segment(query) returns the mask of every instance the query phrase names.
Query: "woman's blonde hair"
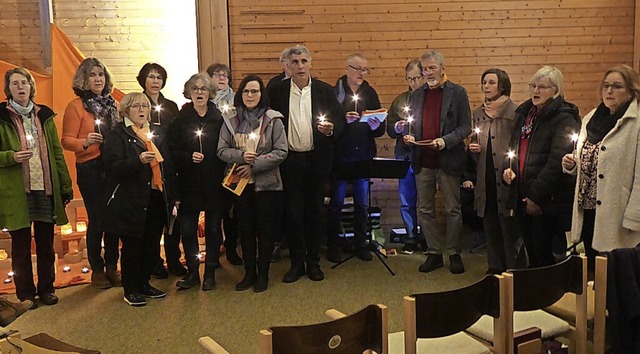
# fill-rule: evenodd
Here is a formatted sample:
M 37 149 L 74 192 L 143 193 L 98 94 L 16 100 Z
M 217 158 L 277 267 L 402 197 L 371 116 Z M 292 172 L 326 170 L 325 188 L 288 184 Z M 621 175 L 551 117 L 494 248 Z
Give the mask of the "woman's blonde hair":
M 619 73 L 624 79 L 626 88 L 630 91 L 633 100 L 640 99 L 640 80 L 639 75 L 630 65 L 622 64 L 609 68 L 604 75 L 600 85 L 600 90 L 602 91 L 604 85 L 604 81 L 609 74 L 613 72 Z
M 548 78 L 553 86 L 556 90 L 553 98 L 560 96 L 564 97 L 564 89 L 563 85 L 564 79 L 562 72 L 558 68 L 551 66 L 543 66 L 533 75 L 530 81 L 532 83 L 536 81 L 540 80 L 544 78 Z
M 138 92 L 134 92 L 132 93 L 126 94 L 123 98 L 120 103 L 120 108 L 118 114 L 118 121 L 121 122 L 123 121 L 125 117 L 129 118 L 130 108 L 133 104 L 141 102 L 146 104 L 150 106 L 150 102 L 148 98 L 144 93 Z M 149 114 L 146 119 L 149 120 Z

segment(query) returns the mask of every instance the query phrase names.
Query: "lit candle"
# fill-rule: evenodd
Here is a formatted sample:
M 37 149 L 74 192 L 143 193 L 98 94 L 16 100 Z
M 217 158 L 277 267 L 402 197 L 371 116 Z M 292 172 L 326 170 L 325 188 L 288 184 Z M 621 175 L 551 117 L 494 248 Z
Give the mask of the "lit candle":
M 198 253 L 196 256 L 197 259 L 200 260 L 204 257 L 203 256 L 201 253 Z
M 325 115 L 320 115 L 318 118 L 319 123 L 322 124 L 326 121 L 326 119 Z
M 89 272 L 89 268 L 85 266 L 83 266 L 83 268 L 81 270 L 82 273 L 85 274 Z
M 202 145 L 202 131 L 201 129 L 197 129 L 195 133 L 198 138 L 199 142 L 199 151 L 201 154 L 203 150 Z
M 7 284 L 12 282 L 13 281 L 9 278 L 8 278 L 4 280 L 4 283 Z
M 146 132 L 146 137 L 148 140 L 149 141 L 153 141 L 151 140 L 155 137 L 154 136 L 153 132 L 148 132 L 147 134 Z
M 76 231 L 79 232 L 86 232 L 87 228 L 87 226 L 86 222 L 82 221 L 78 221 L 80 222 L 76 222 Z
M 406 118 L 408 125 L 408 134 L 411 135 L 411 126 L 414 119 L 412 116 L 410 116 Z
M 247 149 L 247 151 L 252 152 L 256 152 L 257 148 L 258 136 L 256 133 L 252 132 L 248 135 L 249 142 L 248 140 Z
M 69 272 L 71 271 L 71 267 L 69 265 L 65 265 L 63 268 L 63 272 Z
M 508 151 L 507 155 L 509 159 L 509 169 L 513 170 L 512 169 L 512 161 L 515 156 L 515 152 L 513 151 Z
M 10 270 L 7 274 L 8 277 L 13 277 L 15 273 L 11 270 L 11 272 Z
M 354 103 L 355 103 L 354 107 L 354 111 L 357 112 L 358 112 L 357 106 L 359 98 L 360 97 L 356 94 L 354 94 L 352 100 L 353 98 Z
M 409 106 L 404 106 L 403 110 L 404 110 L 405 115 L 409 113 L 410 109 Z
M 230 109 L 228 104 L 224 103 L 226 104 L 223 104 L 222 109 L 222 113 L 227 113 L 229 110 Z
M 577 144 L 579 139 L 579 135 L 578 134 L 574 132 L 571 136 L 571 139 L 573 143 L 573 156 L 574 160 L 577 159 Z
M 479 143 L 479 134 L 481 130 L 479 129 L 481 128 L 475 127 L 474 130 L 475 135 L 476 139 L 476 143 Z
M 102 125 L 101 119 L 97 119 L 95 120 L 95 124 L 97 127 L 98 133 L 101 134 L 101 123 Z
M 33 137 L 31 134 L 26 134 L 26 137 L 27 141 L 31 142 L 31 140 L 32 142 L 34 138 Z
M 154 110 L 157 114 L 157 116 L 158 120 L 157 125 L 161 125 L 161 118 L 160 113 L 162 110 L 162 106 L 158 104 L 159 105 L 154 106 Z
M 72 234 L 73 232 L 72 226 L 69 224 L 65 224 L 60 227 L 61 233 L 61 234 L 66 235 Z

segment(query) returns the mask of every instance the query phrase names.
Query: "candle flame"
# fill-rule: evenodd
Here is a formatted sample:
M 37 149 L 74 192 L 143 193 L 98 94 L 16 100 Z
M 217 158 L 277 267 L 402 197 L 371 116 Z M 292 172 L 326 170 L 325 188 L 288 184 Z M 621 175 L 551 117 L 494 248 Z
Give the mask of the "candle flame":
M 252 133 L 249 134 L 249 139 L 253 140 L 257 139 L 257 134 L 252 132 Z
M 195 132 L 198 137 L 200 137 L 202 135 L 202 131 L 201 129 L 197 129 L 199 130 L 195 130 L 197 131 Z
M 13 277 L 15 273 L 12 271 L 10 271 L 7 273 L 8 277 Z
M 319 122 L 325 122 L 326 120 L 326 119 L 325 115 L 320 115 L 318 118 Z
M 154 138 L 154 134 L 152 132 L 148 132 L 147 134 L 146 132 L 146 136 L 148 140 L 152 140 Z
M 412 116 L 408 116 L 410 117 L 406 117 L 408 118 L 406 119 L 408 123 L 412 123 L 414 119 Z
M 409 106 L 404 106 L 404 108 L 403 108 L 405 113 L 408 113 L 410 110 Z
M 155 107 L 154 105 L 154 109 L 156 112 L 160 112 L 162 110 L 162 106 L 160 105 L 156 105 Z
M 84 265 L 81 271 L 81 272 L 86 274 L 87 273 L 89 272 L 89 268 L 85 266 Z
M 476 135 L 480 133 L 481 129 L 480 131 L 480 128 L 476 127 L 474 130 L 476 134 Z
M 28 141 L 32 141 L 34 139 L 32 135 L 31 134 L 27 134 L 26 137 L 26 138 Z
M 198 260 L 202 259 L 203 255 L 202 257 L 202 253 L 201 255 L 200 253 L 196 255 L 196 257 Z
M 359 96 L 356 94 L 354 94 L 353 97 L 353 101 L 357 101 L 356 102 L 359 100 Z
M 101 123 L 101 119 L 96 119 L 95 121 L 95 125 L 99 125 L 97 126 L 101 125 L 102 121 Z
M 509 159 L 513 159 L 515 156 L 515 152 L 513 151 L 509 151 L 507 154 L 507 155 Z
M 223 113 L 227 113 L 229 110 L 229 106 L 228 104 L 224 104 L 222 107 L 222 111 Z
M 570 138 L 572 138 L 570 139 L 574 142 L 577 142 L 579 138 L 579 135 L 577 133 L 573 133 Z

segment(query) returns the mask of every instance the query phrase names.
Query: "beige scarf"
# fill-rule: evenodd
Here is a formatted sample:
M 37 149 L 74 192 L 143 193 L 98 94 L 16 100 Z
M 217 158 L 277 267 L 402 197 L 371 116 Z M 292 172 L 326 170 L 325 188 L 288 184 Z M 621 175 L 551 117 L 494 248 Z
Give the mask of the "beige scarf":
M 509 97 L 504 95 L 502 95 L 494 101 L 491 101 L 487 99 L 484 100 L 483 105 L 483 109 L 485 113 L 489 118 L 493 118 L 500 112 L 504 105 L 509 99 Z

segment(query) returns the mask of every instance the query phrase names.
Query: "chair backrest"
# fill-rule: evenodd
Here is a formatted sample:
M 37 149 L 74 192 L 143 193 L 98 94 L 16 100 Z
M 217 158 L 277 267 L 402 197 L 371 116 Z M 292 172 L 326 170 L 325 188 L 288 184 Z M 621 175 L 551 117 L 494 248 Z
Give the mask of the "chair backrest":
M 507 344 L 506 339 L 509 334 L 508 329 L 513 327 L 503 320 L 508 319 L 509 306 L 508 291 L 502 288 L 506 285 L 502 275 L 488 275 L 479 281 L 464 288 L 434 293 L 412 294 L 414 295 L 404 297 L 405 352 L 415 352 L 416 338 L 436 338 L 448 336 L 462 331 L 474 324 L 482 315 L 488 315 L 494 318 L 494 333 L 501 338 L 494 338 L 495 352 L 502 352 Z
M 383 305 L 370 305 L 362 310 L 348 316 L 327 322 L 313 325 L 272 327 L 268 330 L 261 331 L 259 343 L 260 353 L 271 353 L 275 354 L 290 353 L 297 353 L 320 354 L 326 353 L 337 354 L 347 354 L 362 353 L 366 350 L 372 350 L 382 354 L 387 352 L 387 307 Z
M 582 256 L 573 255 L 559 263 L 545 267 L 525 269 L 513 270 L 507 272 L 513 275 L 514 307 L 514 311 L 527 311 L 541 309 L 550 306 L 559 300 L 566 293 L 570 292 L 579 296 L 586 295 L 586 257 Z
M 594 320 L 593 343 L 593 354 L 604 354 L 605 350 L 606 305 L 607 289 L 607 257 L 597 256 L 596 259 L 594 289 Z

